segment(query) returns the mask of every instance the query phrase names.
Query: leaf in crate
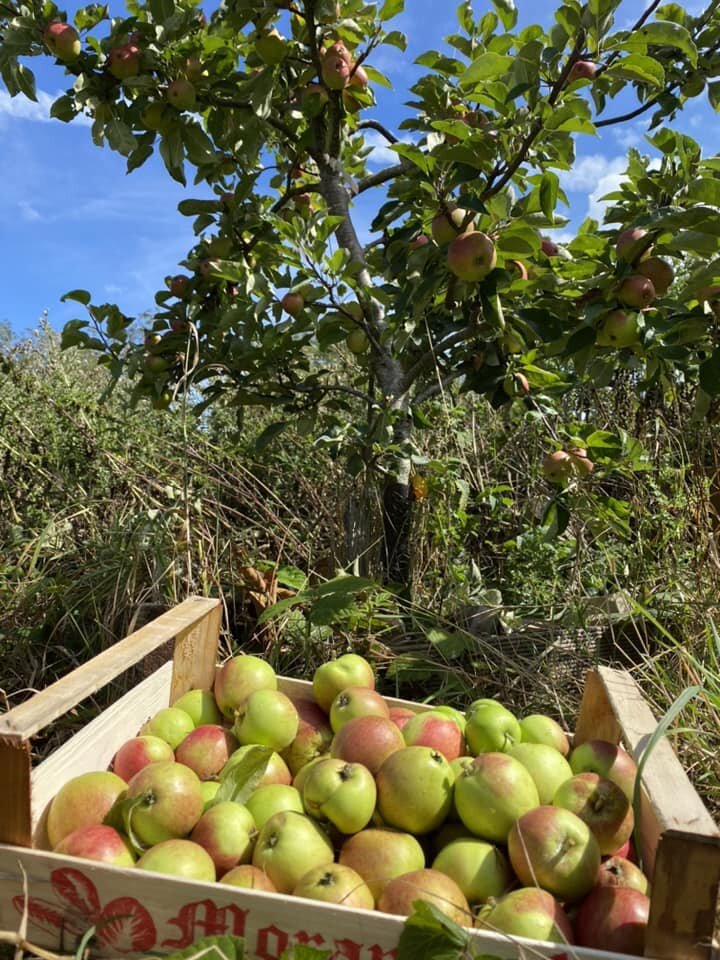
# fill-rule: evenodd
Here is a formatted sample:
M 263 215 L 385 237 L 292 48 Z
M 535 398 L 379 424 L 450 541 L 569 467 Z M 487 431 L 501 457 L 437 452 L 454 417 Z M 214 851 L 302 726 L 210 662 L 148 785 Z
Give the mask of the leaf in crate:
M 283 951 L 279 960 L 326 960 L 331 956 L 332 950 L 323 949 L 302 943 L 295 943 L 287 950 Z
M 148 847 L 137 837 L 132 826 L 132 815 L 134 810 L 146 801 L 143 793 L 129 799 L 124 791 L 117 799 L 104 819 L 103 823 L 112 827 L 122 834 L 126 835 L 133 850 L 136 854 L 142 854 Z
M 81 936 L 88 924 L 82 923 L 76 918 L 69 915 L 57 904 L 38 898 L 31 897 L 27 901 L 27 914 L 32 925 L 57 939 L 59 934 L 63 933 L 70 937 L 77 937 Z M 25 896 L 18 895 L 13 898 L 13 905 L 21 916 L 25 914 L 26 904 Z
M 223 935 L 201 938 L 189 947 L 181 951 L 164 956 L 164 960 L 188 960 L 198 958 L 204 960 L 242 960 L 245 955 L 245 941 L 239 937 Z
M 405 923 L 399 939 L 397 954 L 397 960 L 456 960 L 468 950 L 470 940 L 468 932 L 448 918 L 432 904 L 418 900 L 413 903 L 414 912 Z
M 274 751 L 270 747 L 255 745 L 252 749 L 247 751 L 241 760 L 226 768 L 225 772 L 220 775 L 220 785 L 213 802 L 229 800 L 243 804 L 261 780 L 265 772 Z
M 115 952 L 123 953 L 149 951 L 157 942 L 157 932 L 152 917 L 148 911 L 137 899 L 130 897 L 119 897 L 109 902 L 103 909 L 97 921 L 97 935 L 100 942 L 108 946 Z
M 99 898 L 94 883 L 79 870 L 72 868 L 63 868 L 52 871 L 51 876 L 51 882 L 55 893 L 59 900 L 63 901 L 69 906 L 93 922 L 101 909 Z

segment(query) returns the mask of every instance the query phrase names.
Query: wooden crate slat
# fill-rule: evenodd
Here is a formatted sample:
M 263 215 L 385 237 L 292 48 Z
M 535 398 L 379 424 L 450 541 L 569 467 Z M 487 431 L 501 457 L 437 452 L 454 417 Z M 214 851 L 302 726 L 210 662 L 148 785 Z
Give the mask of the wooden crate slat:
M 169 700 L 172 704 L 189 689 L 212 689 L 215 676 L 222 611 L 221 602 L 216 600 L 215 604 L 201 620 L 192 623 L 176 634 L 175 639 L 173 659 L 173 670 Z
M 0 717 L 0 739 L 6 738 L 17 741 L 29 738 L 163 644 L 179 635 L 185 635 L 221 604 L 219 600 L 194 597 L 185 601 L 128 636 L 31 698 Z
M 26 741 L 18 742 L 4 742 L 0 740 L 0 841 L 29 845 L 31 834 L 32 799 L 30 742 Z

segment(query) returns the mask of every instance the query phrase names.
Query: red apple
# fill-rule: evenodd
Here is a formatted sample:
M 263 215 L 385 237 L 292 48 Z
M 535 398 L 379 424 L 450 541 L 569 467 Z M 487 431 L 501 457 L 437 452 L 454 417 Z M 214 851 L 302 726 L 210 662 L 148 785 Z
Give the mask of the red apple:
M 139 75 L 142 58 L 142 53 L 139 47 L 133 43 L 128 43 L 109 50 L 107 63 L 109 72 L 117 79 L 121 81 Z
M 454 797 L 455 807 L 462 822 L 474 834 L 492 842 L 505 843 L 511 827 L 519 817 L 539 804 L 538 792 L 531 775 L 520 762 L 503 753 L 489 752 L 478 756 L 465 765 L 455 781 Z
M 350 762 L 361 763 L 375 775 L 386 758 L 392 753 L 404 747 L 405 743 L 402 733 L 389 717 L 369 715 L 352 718 L 342 726 L 334 736 L 330 745 L 330 756 Z
M 481 281 L 495 267 L 497 258 L 494 242 L 485 234 L 479 231 L 471 231 L 456 237 L 450 244 L 448 250 L 448 267 L 452 273 L 464 282 L 473 283 Z
M 630 838 L 634 825 L 633 811 L 629 800 L 617 784 L 593 772 L 586 772 L 573 776 L 559 787 L 552 798 L 552 804 L 570 810 L 578 816 L 590 827 L 598 842 L 601 854 L 611 854 Z
M 621 787 L 627 798 L 632 801 L 637 771 L 636 763 L 629 754 L 620 746 L 604 740 L 595 739 L 587 741 L 575 747 L 570 755 L 569 760 L 573 773 L 592 772 L 611 780 Z
M 548 237 L 543 236 L 541 239 L 541 250 L 544 255 L 550 258 L 555 257 L 559 254 L 559 247 L 553 240 Z
M 430 243 L 430 239 L 423 233 L 419 234 L 410 241 L 409 246 L 411 250 L 416 250 L 421 248 Z
M 175 275 L 169 279 L 168 283 L 169 289 L 171 294 L 179 299 L 183 299 L 190 289 L 191 278 L 184 275 Z
M 645 937 L 648 922 L 650 902 L 649 898 L 637 890 L 625 887 L 611 887 L 598 887 L 590 892 L 580 905 L 574 923 L 577 944 L 632 956 L 643 956 Z
M 585 896 L 593 888 L 600 863 L 600 853 L 596 839 L 586 824 L 570 811 L 548 805 L 538 806 L 519 817 L 510 830 L 507 840 L 509 858 L 515 872 L 524 886 L 536 884 L 554 895 L 561 901 L 574 902 Z
M 420 869 L 399 876 L 389 881 L 385 886 L 378 900 L 377 909 L 382 912 L 405 916 L 411 915 L 413 911 L 413 904 L 417 899 L 430 903 L 456 923 L 465 926 L 472 926 L 472 914 L 467 900 L 459 887 L 453 879 L 440 871 L 431 869 Z
M 655 300 L 655 290 L 651 280 L 639 274 L 637 274 L 624 280 L 618 289 L 617 293 L 618 299 L 622 304 L 639 309 L 650 305 Z
M 298 712 L 299 719 L 298 728 L 295 738 L 282 752 L 282 756 L 293 775 L 314 758 L 327 754 L 333 739 L 333 731 L 329 724 L 327 716 L 315 703 L 293 699 L 293 702 Z M 317 714 L 312 720 L 307 718 L 312 716 L 308 708 L 312 708 Z
M 335 90 L 341 90 L 349 85 L 351 68 L 347 61 L 341 56 L 334 53 L 330 53 L 322 60 L 321 69 L 321 73 L 323 82 L 328 89 Z
M 489 910 L 478 917 L 477 927 L 507 934 L 514 937 L 524 937 L 541 941 L 573 944 L 574 940 L 572 928 L 566 912 L 549 892 L 533 886 L 520 888 L 507 894 Z
M 462 731 L 456 721 L 445 713 L 437 710 L 431 710 L 424 712 L 418 713 L 405 724 L 402 730 L 402 736 L 408 746 L 422 745 L 441 752 L 449 762 L 463 754 L 465 745 Z
M 347 721 L 358 717 L 371 715 L 389 718 L 389 708 L 383 696 L 375 690 L 368 687 L 360 686 L 346 688 L 337 695 L 331 704 L 329 714 L 331 727 L 336 734 Z
M 224 716 L 234 718 L 235 712 L 242 706 L 249 695 L 257 689 L 277 689 L 277 678 L 273 667 L 265 661 L 253 655 L 240 655 L 227 660 L 217 671 L 214 684 L 214 692 L 217 703 Z
M 322 664 L 315 670 L 312 681 L 313 693 L 318 704 L 324 711 L 329 712 L 332 702 L 341 691 L 349 687 L 363 686 L 375 689 L 375 678 L 373 668 L 367 660 L 359 655 L 350 653 L 342 655 L 335 660 Z
M 572 473 L 573 466 L 571 455 L 564 450 L 558 450 L 549 454 L 544 458 L 542 468 L 543 476 L 548 482 L 563 485 L 566 483 Z
M 330 865 L 334 859 L 332 844 L 322 828 L 311 817 L 291 811 L 286 811 L 274 815 L 265 823 L 259 832 L 253 854 L 253 865 L 263 870 L 280 893 L 291 893 L 304 874 L 314 867 Z
M 251 858 L 257 826 L 250 811 L 244 806 L 233 801 L 221 801 L 213 805 L 203 813 L 190 834 L 190 839 L 204 848 L 214 861 L 218 879 L 239 863 L 247 863 Z
M 621 232 L 617 239 L 616 248 L 617 257 L 631 264 L 647 259 L 650 255 L 652 244 L 646 240 L 647 232 L 644 228 L 631 228 Z
M 299 293 L 287 292 L 282 298 L 280 303 L 283 310 L 293 317 L 299 316 L 303 311 L 305 304 L 304 297 Z
M 176 748 L 175 759 L 191 768 L 202 781 L 216 778 L 238 746 L 236 738 L 228 731 L 218 724 L 203 724 L 191 731 Z
M 590 61 L 578 60 L 573 65 L 568 76 L 568 82 L 583 79 L 591 80 L 595 77 L 597 70 L 597 65 Z
M 126 789 L 127 783 L 114 773 L 106 771 L 93 771 L 74 777 L 61 786 L 51 801 L 48 811 L 46 830 L 51 849 L 55 848 L 66 836 L 78 829 L 89 825 L 102 823 L 117 799 Z
M 124 743 L 117 752 L 112 762 L 112 770 L 126 782 L 130 780 L 132 776 L 149 763 L 161 760 L 174 760 L 175 756 L 172 748 L 164 739 L 150 735 L 145 735 L 132 738 Z
M 215 867 L 210 856 L 202 846 L 186 839 L 177 838 L 156 843 L 142 855 L 136 864 L 135 868 L 203 882 L 213 882 L 215 878 Z
M 188 836 L 202 814 L 204 805 L 200 779 L 191 769 L 176 761 L 159 761 L 142 768 L 127 784 L 127 801 L 135 800 L 129 817 L 133 832 L 145 845 L 153 845 L 169 839 Z
M 617 855 L 614 855 L 601 863 L 596 880 L 596 886 L 609 886 L 630 887 L 648 896 L 650 892 L 650 885 L 647 877 L 639 867 L 628 859 Z
M 122 867 L 129 867 L 134 865 L 136 858 L 127 838 L 112 827 L 101 823 L 81 827 L 64 837 L 53 850 L 56 852 L 70 856 L 93 860 Z
M 386 884 L 392 879 L 405 873 L 425 868 L 425 854 L 418 840 L 409 833 L 393 830 L 369 827 L 345 839 L 338 856 L 338 863 L 351 867 L 364 879 L 371 891 L 376 903 Z
M 409 708 L 403 707 L 390 707 L 390 718 L 401 731 L 405 725 L 418 712 Z
M 417 835 L 425 834 L 437 829 L 449 813 L 452 804 L 454 773 L 449 763 L 441 753 L 424 746 L 407 746 L 389 755 L 380 767 L 376 775 L 378 812 L 386 825 Z
M 79 58 L 81 51 L 81 43 L 78 33 L 72 25 L 60 21 L 56 21 L 47 25 L 43 33 L 43 39 L 50 52 L 59 60 L 65 63 L 71 63 Z
M 314 868 L 303 875 L 293 890 L 292 895 L 360 909 L 373 910 L 375 905 L 373 896 L 369 888 L 361 876 L 349 866 L 335 863 Z
M 667 291 L 674 281 L 674 271 L 671 265 L 667 261 L 655 256 L 651 256 L 639 263 L 637 267 L 637 272 L 651 281 L 655 290 L 656 295 L 661 297 L 665 295 Z

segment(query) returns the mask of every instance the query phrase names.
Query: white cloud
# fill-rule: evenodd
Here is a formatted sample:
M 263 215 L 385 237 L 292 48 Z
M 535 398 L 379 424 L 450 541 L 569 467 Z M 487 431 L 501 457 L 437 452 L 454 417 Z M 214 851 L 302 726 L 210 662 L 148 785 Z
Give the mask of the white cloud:
M 20 200 L 17 205 L 20 209 L 20 214 L 23 220 L 30 222 L 38 221 L 43 219 L 41 214 L 27 201 Z
M 367 159 L 368 164 L 380 166 L 385 166 L 397 163 L 400 159 L 397 153 L 391 150 L 386 139 L 379 133 L 371 130 L 365 133 L 365 144 L 373 148 Z
M 26 120 L 32 122 L 60 122 L 50 116 L 50 109 L 55 100 L 63 94 L 60 90 L 53 95 L 43 90 L 37 90 L 37 102 L 31 101 L 21 94 L 13 98 L 5 91 L 0 89 L 0 126 L 8 120 Z M 73 122 L 82 126 L 89 126 L 92 122 L 89 117 L 81 114 Z
M 643 143 L 645 137 L 646 127 L 644 123 L 636 123 L 636 124 L 614 128 L 612 132 L 614 137 L 622 148 L 623 147 L 626 151 L 632 147 L 636 147 Z
M 628 165 L 625 156 L 611 157 L 600 154 L 591 154 L 582 157 L 576 162 L 571 170 L 560 173 L 561 187 L 568 192 L 584 192 L 595 191 L 601 180 L 610 176 L 618 178 Z

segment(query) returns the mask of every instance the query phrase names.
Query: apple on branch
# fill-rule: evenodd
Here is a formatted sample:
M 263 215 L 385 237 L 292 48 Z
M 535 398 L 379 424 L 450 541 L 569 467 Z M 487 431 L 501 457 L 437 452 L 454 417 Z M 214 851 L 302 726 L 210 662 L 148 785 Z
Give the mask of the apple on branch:
M 81 51 L 81 42 L 77 32 L 73 26 L 61 21 L 56 21 L 47 25 L 43 33 L 43 39 L 50 52 L 60 61 L 66 63 L 71 63 L 79 58 Z

